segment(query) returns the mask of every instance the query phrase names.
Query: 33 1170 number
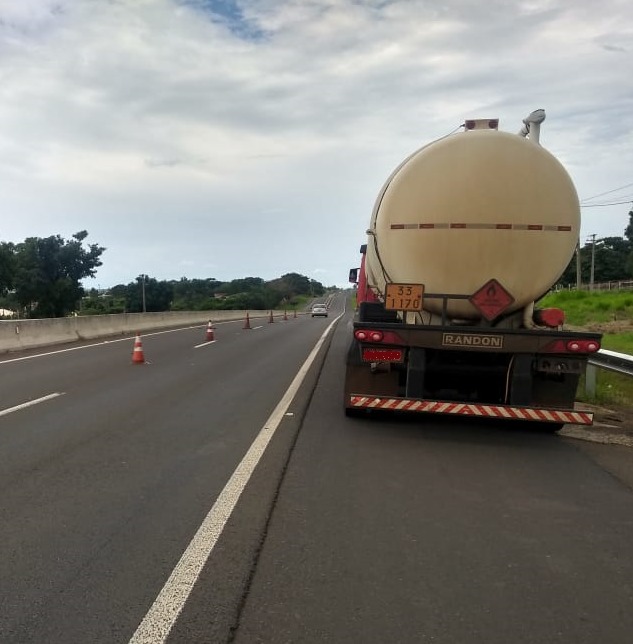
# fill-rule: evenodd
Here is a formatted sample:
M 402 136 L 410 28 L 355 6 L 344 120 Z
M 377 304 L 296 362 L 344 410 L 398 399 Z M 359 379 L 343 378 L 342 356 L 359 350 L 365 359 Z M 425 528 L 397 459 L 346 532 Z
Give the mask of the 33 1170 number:
M 422 309 L 424 289 L 424 285 L 420 284 L 396 284 L 392 283 L 386 285 L 385 302 L 385 308 L 389 310 L 410 311 L 419 311 Z

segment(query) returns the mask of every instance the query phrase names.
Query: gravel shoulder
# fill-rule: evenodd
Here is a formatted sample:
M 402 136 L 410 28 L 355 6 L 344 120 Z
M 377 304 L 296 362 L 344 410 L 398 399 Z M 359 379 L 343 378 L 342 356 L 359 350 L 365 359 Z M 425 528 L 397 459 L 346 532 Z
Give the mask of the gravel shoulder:
M 621 406 L 604 407 L 585 403 L 577 403 L 576 409 L 595 413 L 593 426 L 573 425 L 566 425 L 559 431 L 559 435 L 569 438 L 604 444 L 622 445 L 628 447 L 633 447 L 633 409 Z

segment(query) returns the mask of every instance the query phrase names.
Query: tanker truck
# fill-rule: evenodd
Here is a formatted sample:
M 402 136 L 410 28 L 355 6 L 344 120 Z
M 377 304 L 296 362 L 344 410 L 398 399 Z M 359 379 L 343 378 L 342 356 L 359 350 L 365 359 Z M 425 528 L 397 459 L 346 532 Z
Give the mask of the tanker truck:
M 525 118 L 520 133 L 500 132 L 497 119 L 467 119 L 458 132 L 429 143 L 406 158 L 388 178 L 377 197 L 361 253 L 360 267 L 350 270 L 350 281 L 355 283 L 357 303 L 347 360 L 344 393 L 345 413 L 350 416 L 380 410 L 479 417 L 523 421 L 540 430 L 556 431 L 566 423 L 592 424 L 592 413 L 574 409 L 577 386 L 590 355 L 600 349 L 601 334 L 565 330 L 563 310 L 539 308 L 537 303 L 559 279 L 575 252 L 580 230 L 580 205 L 573 182 L 562 164 L 539 144 L 540 129 L 546 113 L 539 109 Z

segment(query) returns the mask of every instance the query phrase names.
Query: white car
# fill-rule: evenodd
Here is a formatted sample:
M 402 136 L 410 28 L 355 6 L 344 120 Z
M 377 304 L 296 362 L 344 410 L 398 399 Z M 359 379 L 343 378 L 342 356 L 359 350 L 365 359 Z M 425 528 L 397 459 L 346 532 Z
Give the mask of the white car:
M 311 315 L 312 317 L 319 316 L 328 317 L 328 313 L 327 308 L 324 304 L 314 304 L 311 311 Z

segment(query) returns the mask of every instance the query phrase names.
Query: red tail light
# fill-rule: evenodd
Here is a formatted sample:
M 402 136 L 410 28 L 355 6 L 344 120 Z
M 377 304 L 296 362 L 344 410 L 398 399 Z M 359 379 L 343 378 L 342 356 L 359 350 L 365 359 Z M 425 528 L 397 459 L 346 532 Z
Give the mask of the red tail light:
M 354 333 L 355 338 L 359 341 L 364 342 L 380 342 L 384 339 L 384 335 L 382 331 L 374 330 L 367 330 L 357 329 Z
M 555 328 L 562 326 L 565 320 L 565 314 L 561 309 L 555 308 L 547 308 L 534 311 L 534 321 L 540 325 Z
M 597 352 L 600 348 L 600 342 L 593 340 L 576 340 L 568 341 L 566 345 L 568 351 L 575 353 L 593 353 Z
M 464 126 L 466 130 L 483 129 L 498 129 L 499 119 L 469 119 L 465 121 Z
M 599 341 L 592 339 L 580 339 L 566 340 L 557 340 L 543 348 L 540 352 L 543 353 L 572 353 L 581 354 L 594 353 L 600 350 L 601 346 Z
M 402 362 L 404 358 L 404 351 L 401 349 L 382 349 L 367 348 L 363 349 L 362 358 L 364 362 Z

